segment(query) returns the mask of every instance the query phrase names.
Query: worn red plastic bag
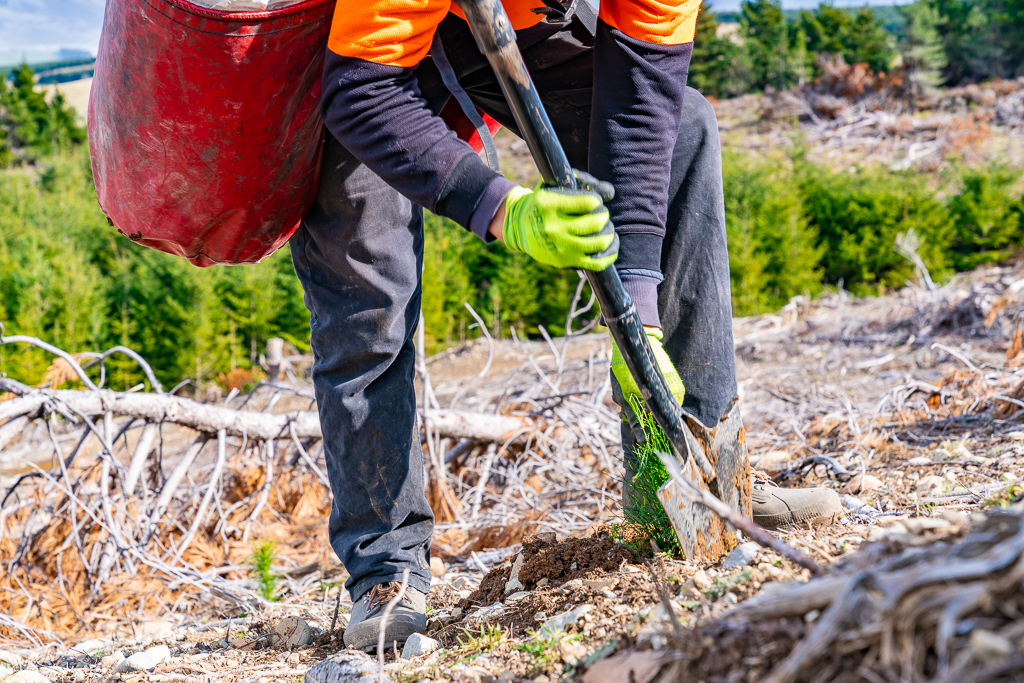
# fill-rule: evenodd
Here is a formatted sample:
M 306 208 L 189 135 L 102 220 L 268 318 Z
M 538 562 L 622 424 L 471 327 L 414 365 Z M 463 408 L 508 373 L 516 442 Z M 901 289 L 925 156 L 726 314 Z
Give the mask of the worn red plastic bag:
M 199 266 L 256 262 L 274 252 L 293 233 L 316 194 L 323 140 L 323 125 L 318 112 L 324 54 L 335 0 L 312 0 L 278 10 L 227 14 L 180 0 L 108 0 L 90 100 L 88 120 L 90 152 L 100 206 L 117 229 L 139 244 L 184 257 Z

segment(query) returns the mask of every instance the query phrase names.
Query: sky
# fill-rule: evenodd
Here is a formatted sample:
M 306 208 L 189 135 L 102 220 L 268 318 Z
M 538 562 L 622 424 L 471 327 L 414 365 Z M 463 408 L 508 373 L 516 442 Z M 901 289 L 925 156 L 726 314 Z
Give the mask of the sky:
M 94 54 L 98 45 L 103 16 L 104 0 L 0 0 L 0 64 L 18 62 L 24 59 L 37 62 L 46 54 L 53 54 L 58 50 L 84 50 Z M 782 0 L 784 9 L 800 9 L 816 7 L 820 0 Z M 712 0 L 714 9 L 720 12 L 737 11 L 741 0 Z M 836 6 L 863 6 L 866 0 L 833 0 Z M 867 0 L 868 5 L 891 5 L 894 0 Z

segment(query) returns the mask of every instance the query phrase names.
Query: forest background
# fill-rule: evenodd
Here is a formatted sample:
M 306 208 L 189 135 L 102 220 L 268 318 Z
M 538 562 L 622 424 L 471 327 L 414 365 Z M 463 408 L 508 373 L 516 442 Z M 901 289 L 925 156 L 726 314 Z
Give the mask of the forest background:
M 7 334 L 31 334 L 73 352 L 100 350 L 121 343 L 146 356 L 166 385 L 189 379 L 195 388 L 259 377 L 259 355 L 268 337 L 282 336 L 300 353 L 309 349 L 308 317 L 286 248 L 256 266 L 198 269 L 177 258 L 136 246 L 109 227 L 96 202 L 82 121 L 60 96 L 46 97 L 26 65 L 0 80 L 0 246 L 0 320 Z M 928 173 L 879 165 L 837 169 L 809 161 L 799 140 L 768 157 L 726 147 L 723 160 L 734 313 L 738 316 L 773 311 L 794 297 L 841 287 L 861 295 L 902 286 L 915 267 L 895 251 L 897 237 L 913 230 L 920 243 L 919 253 L 937 281 L 978 265 L 1007 258 L 1024 247 L 1024 195 L 1020 169 L 998 164 L 969 167 L 955 162 Z M 715 11 L 706 5 L 700 16 L 689 83 L 713 99 L 803 87 L 819 76 L 827 59 L 839 58 L 880 73 L 899 70 L 922 89 L 1024 76 L 1024 0 L 922 0 L 896 8 L 839 9 L 825 4 L 812 11 L 786 12 L 773 0 L 743 2 L 734 36 L 721 30 Z M 479 335 L 466 302 L 478 312 L 493 336 L 538 335 L 543 325 L 554 334 L 561 329 L 580 276 L 547 268 L 496 245 L 486 245 L 451 222 L 427 215 L 423 306 L 428 354 Z M 39 383 L 51 360 L 41 351 L 0 346 L 0 372 L 33 384 Z M 127 389 L 144 379 L 131 365 L 111 363 L 107 386 Z

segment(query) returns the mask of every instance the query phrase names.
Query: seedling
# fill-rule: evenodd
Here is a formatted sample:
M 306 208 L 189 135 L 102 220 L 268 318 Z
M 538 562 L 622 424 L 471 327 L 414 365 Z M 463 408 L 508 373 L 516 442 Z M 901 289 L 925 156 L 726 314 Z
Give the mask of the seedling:
M 265 599 L 272 602 L 276 601 L 274 595 L 279 577 L 272 572 L 272 566 L 276 556 L 275 552 L 276 544 L 272 539 L 255 543 L 253 547 L 253 553 L 249 560 L 251 566 L 249 573 L 256 580 L 260 595 Z

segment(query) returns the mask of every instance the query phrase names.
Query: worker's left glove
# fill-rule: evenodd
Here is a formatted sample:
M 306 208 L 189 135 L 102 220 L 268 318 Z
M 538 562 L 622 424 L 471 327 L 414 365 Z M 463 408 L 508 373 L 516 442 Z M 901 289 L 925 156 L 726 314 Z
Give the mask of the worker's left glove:
M 538 185 L 533 191 L 518 186 L 510 192 L 506 200 L 506 213 L 503 229 L 503 239 L 510 250 L 527 253 L 540 263 L 560 268 L 573 268 L 600 271 L 614 263 L 618 252 L 618 240 L 603 202 L 612 200 L 614 192 L 610 184 L 598 181 L 588 174 L 575 171 L 581 189 L 563 189 Z
M 659 368 L 667 381 L 668 386 L 678 403 L 682 405 L 685 394 L 685 390 L 682 380 L 663 347 L 661 341 L 663 337 L 662 330 L 655 328 L 644 328 Z M 618 383 L 624 398 L 628 399 L 632 397 L 642 400 L 639 388 L 631 374 L 618 347 L 612 340 L 612 351 L 611 370 Z

